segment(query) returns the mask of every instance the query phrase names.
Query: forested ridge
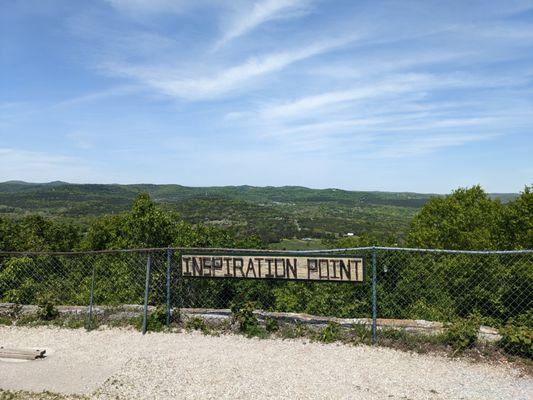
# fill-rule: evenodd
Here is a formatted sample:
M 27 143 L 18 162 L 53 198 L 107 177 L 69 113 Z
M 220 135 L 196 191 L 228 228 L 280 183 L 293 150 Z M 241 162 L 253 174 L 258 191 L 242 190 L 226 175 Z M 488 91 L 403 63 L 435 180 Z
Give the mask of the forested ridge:
M 181 219 L 192 224 L 205 224 L 236 230 L 241 236 L 256 235 L 265 243 L 274 243 L 286 238 L 306 238 L 331 239 L 350 233 L 357 235 L 371 235 L 379 242 L 404 243 L 411 220 L 424 204 L 432 198 L 443 196 L 429 194 L 382 192 L 358 192 L 335 189 L 311 189 L 297 186 L 277 187 L 232 186 L 222 187 L 188 187 L 177 185 L 123 185 L 71 184 L 63 182 L 53 182 L 40 184 L 12 181 L 0 183 L 0 217 L 14 218 L 35 215 L 80 226 L 84 231 L 101 216 L 114 215 L 129 210 L 134 199 L 141 193 L 148 193 L 155 202 L 168 212 L 178 212 Z M 515 198 L 516 194 L 496 194 L 488 196 L 506 202 Z

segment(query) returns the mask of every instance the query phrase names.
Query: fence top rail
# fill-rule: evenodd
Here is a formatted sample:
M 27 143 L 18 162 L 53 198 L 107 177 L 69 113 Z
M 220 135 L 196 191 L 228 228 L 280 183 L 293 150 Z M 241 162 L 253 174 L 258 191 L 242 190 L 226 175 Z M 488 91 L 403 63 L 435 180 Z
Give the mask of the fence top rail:
M 463 254 L 493 254 L 497 255 L 514 254 L 533 254 L 533 249 L 511 250 L 462 250 L 440 249 L 414 248 L 372 246 L 355 247 L 328 249 L 298 250 L 258 249 L 250 249 L 207 247 L 174 247 L 152 248 L 115 249 L 103 250 L 79 251 L 68 251 L 64 252 L 58 251 L 0 251 L 0 256 L 65 256 L 88 255 L 110 254 L 133 253 L 147 253 L 171 251 L 200 251 L 237 253 L 256 252 L 260 252 L 278 254 L 320 254 L 363 251 L 392 251 L 430 253 Z

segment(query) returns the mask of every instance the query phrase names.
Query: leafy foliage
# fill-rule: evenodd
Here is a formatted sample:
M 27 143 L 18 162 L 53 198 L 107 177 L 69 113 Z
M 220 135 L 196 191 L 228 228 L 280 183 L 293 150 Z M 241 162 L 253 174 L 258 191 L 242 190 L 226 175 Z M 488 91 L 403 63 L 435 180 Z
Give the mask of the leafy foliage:
M 279 330 L 279 325 L 277 320 L 271 317 L 267 317 L 265 320 L 265 328 L 267 332 L 275 332 Z
M 157 331 L 155 332 L 161 331 L 165 328 L 166 324 L 166 309 L 162 306 L 158 305 L 149 315 L 147 321 L 147 330 L 152 331 Z
M 332 322 L 327 322 L 329 323 L 316 334 L 315 339 L 324 343 L 332 343 L 340 339 L 341 335 L 341 329 L 340 325 Z
M 210 333 L 210 329 L 209 327 L 203 319 L 195 317 L 196 318 L 191 318 L 187 320 L 185 324 L 185 328 L 188 330 L 198 330 L 202 332 L 202 333 L 206 335 Z
M 413 247 L 484 250 L 491 249 L 510 249 L 533 248 L 533 194 L 530 187 L 526 187 L 519 197 L 505 205 L 498 200 L 493 200 L 479 185 L 468 189 L 461 188 L 455 191 L 450 196 L 432 198 L 414 218 L 407 239 L 407 244 Z
M 457 320 L 446 328 L 443 338 L 444 343 L 452 346 L 456 353 L 460 353 L 469 348 L 473 347 L 477 343 L 479 328 L 480 326 L 479 319 L 475 317 L 469 317 L 471 318 Z
M 56 302 L 52 294 L 43 294 L 39 296 L 37 304 L 39 308 L 38 307 L 37 317 L 42 320 L 48 321 L 56 318 L 59 316 L 59 312 L 55 306 Z
M 533 359 L 533 329 L 526 326 L 514 326 L 510 324 L 502 328 L 501 327 L 499 332 L 502 337 L 498 344 L 507 352 L 513 355 L 518 355 Z
M 246 335 L 250 337 L 256 336 L 261 337 L 265 336 L 265 332 L 263 330 L 260 326 L 257 318 L 254 314 L 255 304 L 249 301 L 244 302 L 240 302 L 236 301 L 238 302 L 233 303 L 231 309 L 233 315 L 233 319 L 237 322 L 240 331 Z
M 526 326 L 517 320 L 533 308 L 533 271 L 528 259 L 495 255 L 476 259 L 467 255 L 448 255 L 440 257 L 433 254 L 385 252 L 379 254 L 378 284 L 379 316 L 385 318 L 407 318 L 446 321 L 478 315 L 483 323 L 495 326 Z M 167 202 L 156 204 L 148 195 L 129 188 L 128 196 L 138 195 L 130 210 L 85 221 L 86 225 L 75 225 L 69 221 L 33 216 L 17 218 L 0 218 L 0 250 L 91 250 L 172 246 L 195 247 L 260 248 L 265 245 L 258 236 L 246 234 L 241 225 L 234 227 L 203 221 L 198 209 L 194 224 L 183 219 Z M 533 208 L 531 188 L 527 187 L 520 196 L 506 204 L 491 198 L 479 186 L 468 189 L 460 189 L 445 197 L 436 197 L 429 201 L 414 219 L 407 240 L 411 246 L 424 247 L 477 249 L 482 248 L 532 248 Z M 332 283 L 173 279 L 171 291 L 184 304 L 207 308 L 228 307 L 238 299 L 239 305 L 235 310 L 246 333 L 261 335 L 260 329 L 250 314 L 250 304 L 263 309 L 344 317 L 370 316 L 371 310 L 370 286 Z M 320 219 L 332 209 L 347 220 L 343 207 L 373 209 L 379 219 L 379 207 L 401 207 L 387 203 L 388 196 L 360 197 L 355 204 L 354 193 L 338 191 L 311 192 L 303 188 L 285 188 L 275 193 L 264 188 L 218 189 L 217 199 L 224 195 L 221 206 L 212 214 L 229 212 L 228 204 L 235 202 L 247 213 L 273 216 L 272 224 L 287 226 L 296 214 L 299 223 L 308 219 L 310 224 L 300 228 L 307 229 L 316 223 L 324 227 L 331 223 Z M 0 300 L 24 304 L 36 304 L 44 288 L 53 287 L 56 304 L 87 304 L 91 277 L 81 259 L 74 257 L 32 256 L 28 257 L 5 257 L 0 260 Z M 132 253 L 110 257 L 101 256 L 86 260 L 95 272 L 94 304 L 142 304 L 143 284 L 140 279 L 145 261 Z M 399 235 L 367 232 L 348 237 L 327 236 L 321 243 L 326 247 L 357 247 L 382 243 L 395 244 Z M 123 189 L 64 185 L 57 183 L 58 197 L 84 199 L 88 190 L 97 190 L 101 196 L 114 196 Z M 149 188 L 168 200 L 188 201 L 192 212 L 198 193 L 191 189 L 185 197 L 175 198 L 173 188 Z M 458 334 L 449 336 L 450 343 L 462 344 L 467 336 L 457 328 Z M 151 293 L 150 304 L 163 304 L 164 292 Z M 507 344 L 515 343 L 514 337 L 523 338 L 523 333 L 509 330 Z M 206 196 L 201 207 L 217 204 L 214 197 Z M 13 188 L 21 197 L 35 192 Z M 155 269 L 153 280 L 162 278 L 161 271 Z M 263 200 L 262 206 L 245 203 Z M 287 220 L 283 210 L 293 210 Z M 386 225 L 393 231 L 397 225 L 381 222 Z M 412 203 L 409 208 L 414 215 L 416 209 Z M 410 204 L 408 196 L 399 198 Z M 367 260 L 370 253 L 360 253 Z M 313 231 L 319 236 L 325 232 Z

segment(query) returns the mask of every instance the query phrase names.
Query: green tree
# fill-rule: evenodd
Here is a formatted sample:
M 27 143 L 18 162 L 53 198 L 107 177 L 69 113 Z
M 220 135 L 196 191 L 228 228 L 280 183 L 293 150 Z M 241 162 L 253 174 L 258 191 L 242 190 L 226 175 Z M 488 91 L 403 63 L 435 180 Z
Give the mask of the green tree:
M 38 215 L 32 215 L 17 219 L 0 219 L 0 250 L 7 251 L 64 251 L 71 250 L 79 246 L 81 235 L 81 229 L 76 225 L 69 223 L 47 219 Z
M 504 211 L 501 228 L 501 234 L 500 247 L 507 249 L 533 249 L 533 186 L 526 186 L 524 190 L 517 199 L 507 204 Z
M 432 198 L 414 218 L 407 240 L 408 246 L 419 247 L 457 249 L 496 249 L 500 241 L 499 227 L 503 216 L 503 207 L 499 201 L 490 199 L 480 186 L 476 185 L 471 188 L 461 188 L 456 190 L 449 196 Z
M 151 200 L 148 194 L 144 193 L 139 195 L 133 204 L 132 210 L 118 215 L 103 217 L 97 220 L 91 225 L 83 242 L 83 248 L 92 250 L 109 249 L 163 247 L 171 246 L 178 247 L 248 247 L 255 248 L 260 247 L 261 243 L 254 235 L 241 238 L 237 238 L 236 232 L 229 228 L 225 229 L 201 224 L 195 225 L 183 221 L 177 213 L 163 210 Z
M 146 193 L 141 193 L 134 202 L 131 211 L 112 216 L 108 216 L 98 219 L 90 226 L 84 241 L 84 248 L 97 250 L 102 249 L 139 248 L 162 247 L 169 246 L 173 241 L 174 231 L 179 220 L 178 216 L 173 213 L 166 213 L 151 200 L 150 196 Z

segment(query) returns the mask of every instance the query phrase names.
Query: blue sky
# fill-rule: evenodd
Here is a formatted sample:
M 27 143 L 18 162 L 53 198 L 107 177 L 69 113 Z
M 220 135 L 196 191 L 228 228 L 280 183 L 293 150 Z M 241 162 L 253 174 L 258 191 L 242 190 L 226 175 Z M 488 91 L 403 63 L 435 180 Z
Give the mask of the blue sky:
M 176 183 L 193 186 L 216 185 L 300 185 L 318 188 L 333 187 L 357 190 L 442 192 L 479 183 L 492 192 L 517 192 L 533 180 L 533 1 L 446 1 L 194 0 L 79 0 L 0 0 L 0 180 L 140 183 Z

